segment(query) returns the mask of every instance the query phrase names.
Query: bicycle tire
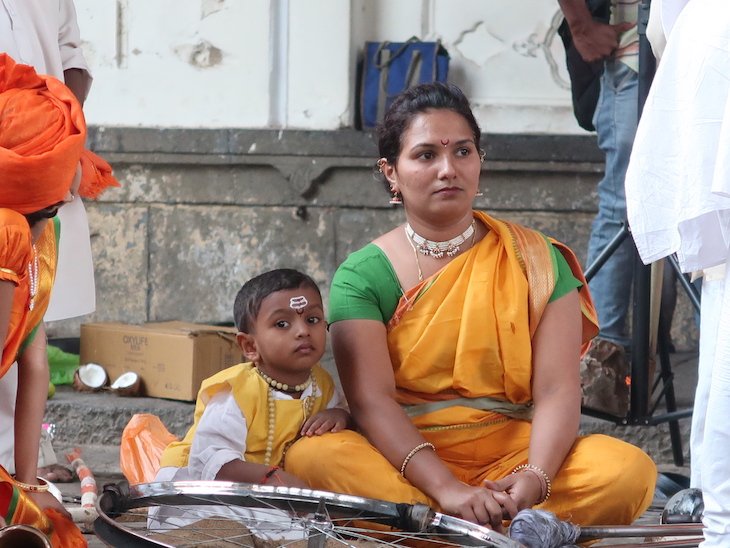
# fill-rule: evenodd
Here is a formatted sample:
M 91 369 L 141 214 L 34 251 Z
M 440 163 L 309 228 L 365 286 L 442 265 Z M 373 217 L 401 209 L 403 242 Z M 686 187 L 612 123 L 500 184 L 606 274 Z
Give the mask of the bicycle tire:
M 125 482 L 105 486 L 96 504 L 99 517 L 93 525 L 97 536 L 114 546 L 146 547 L 151 546 L 175 547 L 204 546 L 270 546 L 274 535 L 281 534 L 284 538 L 276 546 L 306 546 L 313 548 L 337 544 L 345 546 L 379 545 L 402 546 L 417 540 L 419 546 L 482 546 L 494 548 L 523 548 L 520 544 L 487 528 L 437 512 L 424 505 L 399 504 L 378 500 L 317 490 L 215 481 L 184 481 L 129 485 Z M 362 527 L 374 523 L 380 528 Z M 232 529 L 234 522 L 239 529 Z

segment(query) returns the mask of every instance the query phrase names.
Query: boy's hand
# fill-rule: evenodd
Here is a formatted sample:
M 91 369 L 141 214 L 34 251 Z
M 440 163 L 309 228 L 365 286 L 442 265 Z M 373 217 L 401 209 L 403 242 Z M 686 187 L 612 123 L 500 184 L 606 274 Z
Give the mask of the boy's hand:
M 336 432 L 340 431 L 346 427 L 349 421 L 349 413 L 343 409 L 339 408 L 333 408 L 324 410 L 314 415 L 307 420 L 302 427 L 301 431 L 301 435 L 310 437 L 316 435 L 321 435 L 328 432 Z
M 290 487 L 305 488 L 309 488 L 309 485 L 299 478 L 283 470 L 279 470 L 272 476 L 271 481 L 267 482 L 268 485 L 280 485 Z

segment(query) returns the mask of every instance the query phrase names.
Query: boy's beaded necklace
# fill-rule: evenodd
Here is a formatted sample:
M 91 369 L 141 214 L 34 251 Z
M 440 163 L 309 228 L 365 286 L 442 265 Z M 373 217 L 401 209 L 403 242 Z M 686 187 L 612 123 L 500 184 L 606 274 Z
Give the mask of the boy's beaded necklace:
M 290 394 L 301 392 L 307 388 L 313 379 L 311 372 L 308 379 L 303 383 L 290 387 L 288 384 L 277 381 L 262 371 L 257 367 L 256 369 L 260 375 L 272 388 Z
M 279 383 L 267 375 L 263 374 L 257 367 L 257 370 L 264 380 L 269 384 L 267 392 L 268 419 L 267 432 L 267 439 L 264 460 L 264 465 L 270 465 L 273 452 L 275 434 L 276 418 L 276 407 L 274 394 L 274 390 L 279 390 L 290 393 L 298 392 L 302 391 L 311 385 L 312 389 L 311 395 L 305 398 L 303 407 L 304 413 L 304 419 L 302 424 L 307 421 L 313 411 L 317 388 L 315 377 L 310 373 L 309 379 L 306 382 L 296 386 L 292 389 L 285 390 L 277 388 L 277 384 L 289 387 L 283 383 Z M 284 451 L 285 454 L 289 444 L 288 444 Z

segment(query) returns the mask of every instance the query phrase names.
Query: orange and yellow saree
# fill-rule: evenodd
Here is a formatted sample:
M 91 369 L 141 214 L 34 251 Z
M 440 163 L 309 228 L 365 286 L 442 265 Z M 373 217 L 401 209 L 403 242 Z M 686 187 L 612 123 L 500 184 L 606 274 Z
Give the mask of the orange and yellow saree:
M 576 278 L 584 283 L 579 290 L 583 325 L 583 341 L 586 345 L 597 332 L 595 313 L 579 266 L 570 250 L 537 232 L 475 212 L 475 217 L 489 228 L 487 235 L 471 249 L 455 258 L 436 274 L 405 292 L 387 326 L 387 341 L 394 374 L 397 399 L 426 440 L 434 444 L 438 455 L 458 479 L 470 485 L 479 485 L 483 480 L 498 480 L 528 460 L 531 425 L 532 338 L 555 287 L 552 245 L 562 253 Z M 542 507 L 576 523 L 631 523 L 651 502 L 656 471 L 653 463 L 640 449 L 606 436 L 595 435 L 578 438 L 554 480 L 552 496 Z M 308 480 L 315 487 L 401 502 L 422 502 L 433 504 L 358 433 L 347 432 L 299 441 L 290 451 L 288 464 L 293 473 Z M 328 468 L 318 467 L 307 455 L 330 455 Z M 366 485 L 359 479 L 368 476 Z

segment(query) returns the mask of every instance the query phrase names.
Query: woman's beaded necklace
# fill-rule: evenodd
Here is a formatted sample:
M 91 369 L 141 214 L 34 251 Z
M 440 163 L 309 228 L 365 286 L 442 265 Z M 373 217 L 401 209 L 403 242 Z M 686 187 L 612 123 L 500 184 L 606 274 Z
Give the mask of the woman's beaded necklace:
M 263 373 L 257 368 L 262 377 L 269 385 L 267 392 L 268 420 L 267 433 L 267 439 L 264 460 L 264 465 L 270 465 L 273 451 L 275 435 L 276 417 L 276 407 L 274 391 L 278 389 L 271 383 L 275 380 Z M 311 394 L 305 398 L 303 407 L 304 415 L 303 423 L 307 421 L 313 411 L 317 389 L 317 385 L 314 377 L 310 372 L 310 377 L 306 382 L 296 386 L 295 388 L 303 386 L 302 391 L 311 385 L 312 389 Z M 282 462 L 287 449 L 290 444 L 287 445 L 282 456 Z M 283 385 L 285 383 L 278 383 Z
M 439 259 L 445 256 L 452 257 L 460 251 L 460 246 L 475 234 L 475 222 L 473 219 L 471 223 L 464 232 L 449 240 L 445 241 L 435 241 L 429 240 L 417 234 L 407 222 L 405 228 L 406 233 L 415 246 L 419 253 Z
M 35 298 L 37 294 L 39 281 L 38 279 L 39 263 L 38 255 L 35 244 L 33 246 L 33 259 L 28 265 L 28 269 L 30 292 L 30 297 L 28 305 L 29 310 L 33 311 L 35 304 Z

